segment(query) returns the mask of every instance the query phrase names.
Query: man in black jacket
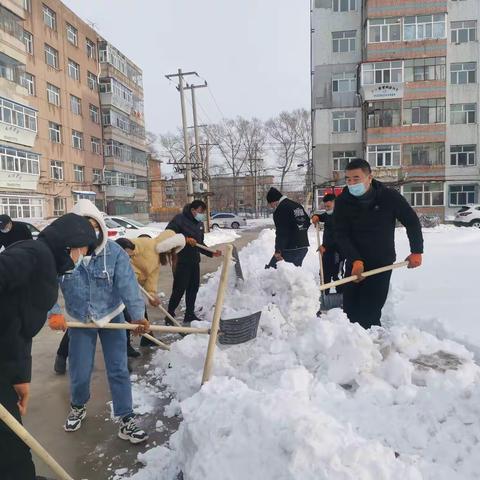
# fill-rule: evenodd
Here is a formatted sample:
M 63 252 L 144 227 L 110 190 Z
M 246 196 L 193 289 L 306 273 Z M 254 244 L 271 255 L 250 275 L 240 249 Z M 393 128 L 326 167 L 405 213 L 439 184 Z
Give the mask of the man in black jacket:
M 18 241 L 33 239 L 31 233 L 27 226 L 22 222 L 15 222 L 7 215 L 0 215 L 0 249 L 5 248 Z
M 283 260 L 296 266 L 302 266 L 303 261 L 308 251 L 309 244 L 308 237 L 308 229 L 310 225 L 310 220 L 302 205 L 289 199 L 281 194 L 282 193 L 273 186 L 267 193 L 266 199 L 270 207 L 274 209 L 273 219 L 275 224 L 276 231 L 275 248 L 275 253 L 267 267 L 271 267 L 276 268 L 276 263 Z
M 2 331 L 0 338 L 0 402 L 19 422 L 26 411 L 29 397 L 29 386 L 31 378 L 31 353 L 32 339 L 40 330 L 46 321 L 48 312 L 56 302 L 58 295 L 58 275 L 74 269 L 75 265 L 96 241 L 95 233 L 87 219 L 74 214 L 67 214 L 57 220 L 43 230 L 36 241 L 28 240 L 16 243 L 0 254 L 0 320 Z M 0 479 L 5 480 L 35 480 L 35 471 L 29 448 L 0 420 Z
M 406 227 L 411 253 L 406 259 L 409 263 L 408 268 L 416 268 L 422 264 L 423 238 L 420 223 L 416 213 L 400 193 L 373 179 L 369 163 L 361 159 L 354 159 L 346 166 L 345 177 L 347 186 L 336 200 L 334 216 L 336 242 L 342 254 L 346 257 L 347 263 L 346 275 L 359 275 L 359 281 L 345 285 L 343 293 L 343 308 L 352 323 L 357 322 L 366 329 L 374 325 L 380 325 L 381 312 L 388 294 L 391 271 L 364 278 L 360 276 L 365 271 L 392 264 L 395 260 L 395 228 L 397 219 Z
M 168 306 L 168 311 L 174 318 L 177 307 L 185 293 L 186 310 L 185 312 L 184 323 L 188 324 L 194 320 L 200 320 L 195 314 L 195 303 L 200 283 L 200 252 L 207 256 L 220 256 L 221 252 L 217 250 L 214 255 L 196 248 L 197 244 L 204 245 L 204 226 L 203 222 L 207 221 L 206 212 L 207 206 L 203 201 L 196 200 L 185 206 L 182 213 L 175 216 L 166 227 L 167 230 L 172 230 L 178 233 L 183 234 L 186 238 L 186 245 L 178 254 L 177 262 L 174 273 L 174 280 L 171 295 Z M 167 325 L 171 323 L 168 319 L 165 319 Z

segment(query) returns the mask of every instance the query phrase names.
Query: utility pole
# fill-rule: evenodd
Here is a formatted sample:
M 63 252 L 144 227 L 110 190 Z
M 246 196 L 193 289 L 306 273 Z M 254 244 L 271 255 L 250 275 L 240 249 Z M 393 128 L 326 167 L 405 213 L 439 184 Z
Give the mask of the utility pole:
M 253 172 L 254 174 L 254 200 L 255 218 L 259 218 L 258 213 L 258 177 L 257 162 L 261 162 L 264 160 L 261 158 L 253 158 L 249 160 L 249 162 L 253 162 L 254 168 Z
M 199 127 L 197 117 L 196 100 L 195 93 L 195 89 L 200 88 L 204 88 L 208 86 L 206 80 L 205 83 L 200 85 L 188 84 L 183 88 L 186 90 L 191 90 L 192 106 L 193 118 L 194 128 L 195 142 L 195 146 L 197 161 L 200 162 L 201 158 L 200 146 L 199 133 Z
M 184 142 L 185 160 L 186 168 L 185 175 L 187 186 L 187 198 L 188 202 L 193 202 L 194 197 L 191 166 L 190 157 L 190 151 L 188 135 L 188 129 L 185 103 L 184 88 L 184 77 L 187 76 L 194 75 L 198 77 L 198 73 L 193 71 L 191 72 L 184 72 L 179 68 L 177 74 L 171 74 L 164 76 L 169 80 L 174 77 L 178 77 L 178 84 L 177 89 L 180 93 L 182 120 Z

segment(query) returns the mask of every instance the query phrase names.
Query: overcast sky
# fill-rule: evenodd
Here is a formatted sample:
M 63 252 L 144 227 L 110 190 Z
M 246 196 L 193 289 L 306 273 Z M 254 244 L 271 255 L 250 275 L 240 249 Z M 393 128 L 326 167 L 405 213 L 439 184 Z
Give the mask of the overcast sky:
M 62 0 L 84 20 L 93 23 L 97 31 L 143 69 L 146 123 L 147 129 L 157 134 L 175 130 L 181 123 L 179 99 L 174 85 L 164 78 L 164 74 L 176 72 L 179 67 L 185 71 L 196 70 L 209 84 L 209 89 L 197 90 L 200 121 L 205 124 L 217 121 L 223 116 L 232 117 L 239 115 L 249 118 L 255 116 L 266 119 L 284 110 L 309 106 L 310 90 L 309 65 L 309 0 Z

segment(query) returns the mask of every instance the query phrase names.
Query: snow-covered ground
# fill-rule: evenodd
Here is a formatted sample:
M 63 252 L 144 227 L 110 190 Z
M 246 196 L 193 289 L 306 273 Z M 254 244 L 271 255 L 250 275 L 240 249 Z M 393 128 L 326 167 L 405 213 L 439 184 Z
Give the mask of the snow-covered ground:
M 341 310 L 333 310 L 319 320 L 315 315 L 318 305 L 318 259 L 312 247 L 301 269 L 281 263 L 277 271 L 262 268 L 270 257 L 274 239 L 273 230 L 267 230 L 239 253 L 246 282 L 237 284 L 231 271 L 223 318 L 235 317 L 261 310 L 262 316 L 257 339 L 242 345 L 216 348 L 213 378 L 200 390 L 200 384 L 208 337 L 188 336 L 174 343 L 170 352 L 158 351 L 152 363 L 147 395 L 154 395 L 159 385 L 165 386 L 175 398 L 166 410 L 166 415 L 182 415 L 182 424 L 167 445 L 156 447 L 138 457 L 146 466 L 129 478 L 136 480 L 173 480 L 181 470 L 186 480 L 384 480 L 467 480 L 480 478 L 480 369 L 474 362 L 474 354 L 463 345 L 452 341 L 453 337 L 480 351 L 480 328 L 476 305 L 478 286 L 474 276 L 480 261 L 480 230 L 441 227 L 425 231 L 426 251 L 423 268 L 395 271 L 383 319 L 387 328 L 375 328 L 368 332 L 348 322 Z M 212 315 L 219 278 L 218 272 L 201 288 L 197 304 L 207 317 Z M 397 252 L 400 260 L 409 253 L 404 229 L 397 230 Z M 424 367 L 434 354 L 442 358 L 447 369 Z M 148 412 L 148 402 L 142 402 L 145 385 L 136 385 L 137 403 Z

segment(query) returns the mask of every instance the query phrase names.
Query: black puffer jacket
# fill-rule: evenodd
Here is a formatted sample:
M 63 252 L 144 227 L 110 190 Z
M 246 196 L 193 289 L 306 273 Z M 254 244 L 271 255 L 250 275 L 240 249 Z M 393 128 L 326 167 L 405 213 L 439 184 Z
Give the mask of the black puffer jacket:
M 24 240 L 32 239 L 31 233 L 25 223 L 13 221 L 11 230 L 7 233 L 0 232 L 0 248 L 2 247 L 6 248 L 16 242 Z
M 333 216 L 334 220 L 336 243 L 341 253 L 350 263 L 356 260 L 363 260 L 367 270 L 387 265 L 393 263 L 396 257 L 395 246 L 395 228 L 397 219 L 406 227 L 411 253 L 423 253 L 423 239 L 421 227 L 418 216 L 402 195 L 395 190 L 384 186 L 381 182 L 373 180 L 371 196 L 367 202 L 350 194 L 346 186 L 341 195 L 337 197 Z
M 67 214 L 46 227 L 37 240 L 25 240 L 12 245 L 0 254 L 0 325 L 2 330 L 0 336 L 0 376 L 12 384 L 29 382 L 31 375 L 31 348 L 32 338 L 38 333 L 45 323 L 48 311 L 52 308 L 58 298 L 58 275 L 72 269 L 74 265 L 66 249 L 70 247 L 92 246 L 96 241 L 94 230 L 86 219 L 74 214 Z
M 285 250 L 289 250 L 303 248 L 309 246 L 308 235 L 308 229 L 310 225 L 310 220 L 302 205 L 285 197 L 278 205 L 274 212 L 273 217 L 276 229 L 275 251 L 281 253 Z
M 187 204 L 184 208 L 182 213 L 175 216 L 169 223 L 166 228 L 166 230 L 172 230 L 178 233 L 182 234 L 186 237 L 194 238 L 199 244 L 204 245 L 204 226 L 202 222 L 197 222 L 191 212 L 190 204 Z M 202 251 L 197 248 L 187 245 L 178 253 L 178 263 L 200 263 L 200 252 L 210 257 L 213 255 L 208 252 Z

